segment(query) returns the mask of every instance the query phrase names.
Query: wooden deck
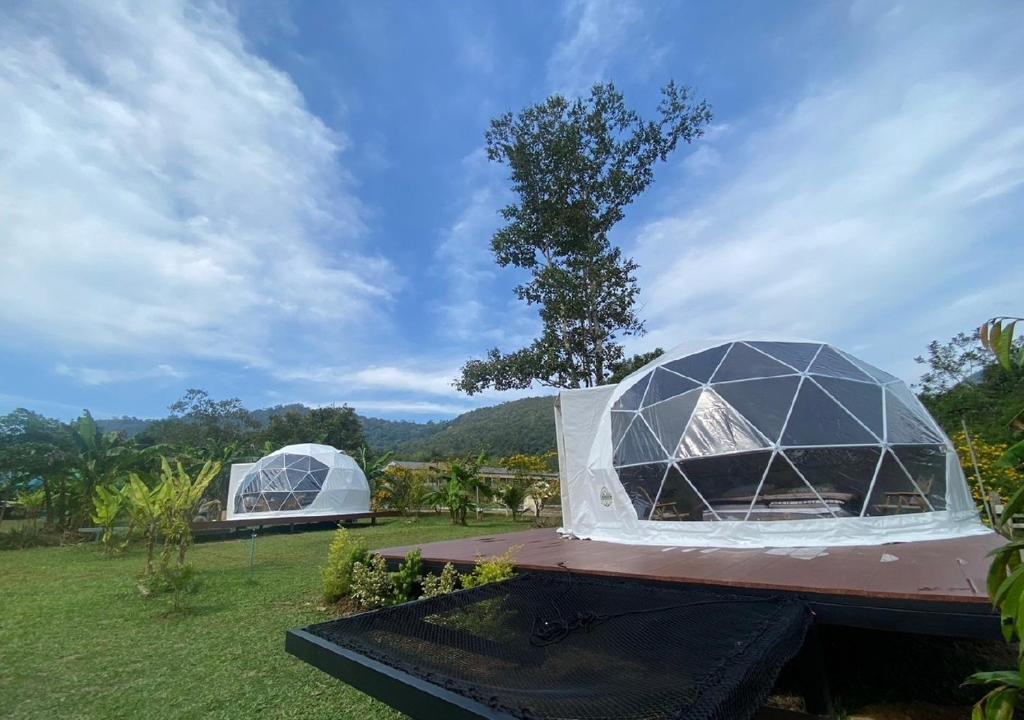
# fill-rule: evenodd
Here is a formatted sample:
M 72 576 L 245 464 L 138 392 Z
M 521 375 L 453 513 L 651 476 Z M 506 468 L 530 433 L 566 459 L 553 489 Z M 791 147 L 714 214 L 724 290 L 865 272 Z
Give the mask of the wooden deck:
M 477 556 L 494 556 L 516 545 L 517 568 L 524 571 L 565 572 L 630 578 L 645 582 L 662 582 L 721 587 L 748 594 L 782 593 L 799 595 L 808 601 L 823 623 L 966 637 L 999 637 L 998 618 L 992 611 L 985 588 L 990 552 L 1004 541 L 995 534 L 958 539 L 855 547 L 755 549 L 652 547 L 561 538 L 554 530 L 542 529 L 461 540 L 432 543 L 421 546 L 424 562 L 433 567 L 448 562 L 463 566 L 471 565 Z M 380 551 L 389 561 L 397 561 L 416 546 L 407 546 Z
M 378 517 L 389 517 L 398 515 L 398 511 L 374 511 L 372 512 L 339 514 L 331 515 L 305 516 L 266 518 L 250 518 L 231 520 L 205 521 L 191 523 L 192 531 L 197 534 L 223 532 L 233 532 L 240 529 L 259 529 L 271 527 L 299 527 L 311 525 L 330 524 L 337 524 L 341 522 L 352 522 L 363 519 L 369 519 L 373 525 Z

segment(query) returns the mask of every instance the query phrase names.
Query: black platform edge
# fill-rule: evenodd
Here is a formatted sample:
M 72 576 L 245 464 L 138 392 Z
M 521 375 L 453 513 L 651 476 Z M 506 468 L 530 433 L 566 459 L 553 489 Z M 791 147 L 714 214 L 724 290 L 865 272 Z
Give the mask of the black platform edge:
M 985 640 L 1002 640 L 1000 616 L 990 605 L 973 603 L 925 602 L 911 600 L 808 593 L 677 581 L 603 575 L 573 569 L 572 574 L 577 576 L 629 581 L 640 585 L 669 586 L 756 597 L 791 597 L 805 602 L 814 614 L 816 624 L 964 639 Z M 429 570 L 438 571 L 445 563 L 424 559 L 423 564 Z M 558 571 L 530 569 L 526 572 L 536 575 L 560 575 Z M 472 570 L 472 563 L 452 563 L 461 571 Z M 388 559 L 388 565 L 393 571 L 400 565 L 400 560 Z
M 423 720 L 441 719 L 464 720 L 515 720 L 513 716 L 496 711 L 482 704 L 351 651 L 300 629 L 287 631 L 285 648 L 288 653 L 371 696 L 380 699 L 390 706 L 411 717 Z

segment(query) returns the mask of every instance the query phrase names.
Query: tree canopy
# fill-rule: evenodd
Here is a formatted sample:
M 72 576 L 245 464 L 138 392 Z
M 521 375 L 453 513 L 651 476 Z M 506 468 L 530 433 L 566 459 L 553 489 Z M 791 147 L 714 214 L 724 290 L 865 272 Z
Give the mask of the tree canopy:
M 542 332 L 528 347 L 509 352 L 492 347 L 483 358 L 466 362 L 454 386 L 471 395 L 490 387 L 501 390 L 529 387 L 532 383 L 569 388 L 601 384 L 608 380 L 612 367 L 624 360 L 620 337 L 642 334 L 645 329 L 634 308 L 639 290 L 635 276 L 638 265 L 610 243 L 609 232 L 625 216 L 625 208 L 653 183 L 655 163 L 666 160 L 681 142 L 689 143 L 701 136 L 712 115 L 708 104 L 691 100 L 691 90 L 671 82 L 663 88 L 657 120 L 645 120 L 625 103 L 624 97 L 611 83 L 595 84 L 588 97 L 572 100 L 556 94 L 539 104 L 493 119 L 485 139 L 489 159 L 507 166 L 517 200 L 500 211 L 506 223 L 492 238 L 491 247 L 497 264 L 528 270 L 531 279 L 515 288 L 519 299 L 539 309 Z

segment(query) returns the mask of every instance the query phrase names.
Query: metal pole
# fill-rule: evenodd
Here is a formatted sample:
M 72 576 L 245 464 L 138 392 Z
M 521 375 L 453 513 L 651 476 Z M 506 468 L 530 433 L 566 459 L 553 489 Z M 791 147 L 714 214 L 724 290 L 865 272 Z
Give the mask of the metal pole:
M 256 529 L 253 529 L 251 537 L 249 563 L 249 571 L 250 581 L 254 580 L 254 566 L 256 543 L 257 533 Z
M 983 501 L 983 505 L 994 529 L 996 526 L 996 522 L 993 516 L 993 511 L 990 505 L 990 500 L 980 473 L 973 442 L 964 418 L 962 416 L 961 420 L 962 426 L 968 446 L 975 474 L 981 493 Z

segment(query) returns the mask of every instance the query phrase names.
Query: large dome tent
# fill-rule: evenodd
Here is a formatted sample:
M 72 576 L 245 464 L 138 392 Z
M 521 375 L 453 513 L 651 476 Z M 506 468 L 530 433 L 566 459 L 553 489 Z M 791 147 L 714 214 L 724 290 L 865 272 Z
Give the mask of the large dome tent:
M 561 392 L 556 410 L 562 479 L 563 531 L 574 536 L 636 544 L 743 547 L 856 545 L 965 536 L 984 533 L 959 462 L 948 438 L 902 380 L 824 342 L 729 340 L 691 351 L 680 347 L 654 360 L 616 385 Z
M 351 457 L 331 446 L 319 444 L 299 444 L 282 447 L 252 464 L 232 464 L 227 509 L 227 520 L 328 516 L 368 513 L 370 506 L 370 494 L 368 482 L 361 468 Z

